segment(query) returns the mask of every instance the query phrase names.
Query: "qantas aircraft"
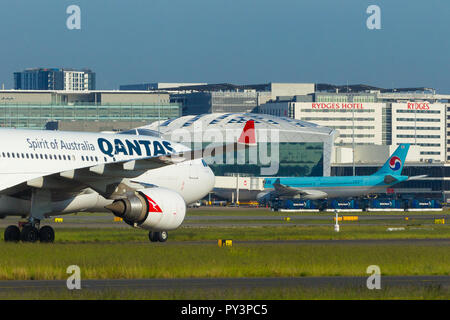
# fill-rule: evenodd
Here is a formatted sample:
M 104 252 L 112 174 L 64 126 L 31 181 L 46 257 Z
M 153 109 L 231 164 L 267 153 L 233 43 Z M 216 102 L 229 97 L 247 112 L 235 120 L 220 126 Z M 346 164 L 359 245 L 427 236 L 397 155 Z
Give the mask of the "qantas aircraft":
M 269 178 L 265 179 L 264 187 L 268 190 L 258 194 L 258 201 L 266 201 L 275 198 L 292 198 L 296 197 L 313 200 L 318 199 L 345 197 L 355 197 L 372 193 L 385 193 L 386 189 L 395 184 L 408 180 L 413 180 L 425 177 L 421 176 L 410 177 L 401 175 L 402 170 L 410 145 L 408 144 L 400 144 L 393 154 L 389 158 L 380 170 L 369 176 L 346 176 L 324 177 L 293 177 Z
M 139 128 L 117 134 L 76 132 L 64 132 L 29 130 L 0 129 L 0 212 L 0 217 L 12 215 L 27 217 L 27 222 L 8 226 L 4 233 L 4 241 L 45 242 L 53 242 L 55 237 L 54 229 L 49 226 L 40 226 L 41 221 L 52 216 L 84 211 L 88 212 L 111 211 L 129 225 L 149 230 L 149 241 L 167 241 L 168 231 L 178 228 L 183 222 L 186 211 L 186 205 L 204 197 L 214 188 L 215 176 L 202 157 L 224 153 L 225 150 L 245 148 L 256 144 L 253 120 L 248 120 L 237 142 L 217 147 L 210 147 L 200 150 L 191 150 L 183 145 L 162 139 L 158 132 Z

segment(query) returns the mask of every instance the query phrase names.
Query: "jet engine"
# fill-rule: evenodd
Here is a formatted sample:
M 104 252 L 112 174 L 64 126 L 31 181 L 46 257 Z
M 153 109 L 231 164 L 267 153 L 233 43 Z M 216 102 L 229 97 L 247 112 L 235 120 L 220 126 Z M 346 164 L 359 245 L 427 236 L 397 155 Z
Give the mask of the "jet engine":
M 184 220 L 186 211 L 186 205 L 184 200 L 180 194 L 174 191 L 164 188 L 156 187 L 138 191 L 133 195 L 123 199 L 116 200 L 111 204 L 105 207 L 114 213 L 117 217 L 121 217 L 127 223 L 131 225 L 140 227 L 147 230 L 156 231 L 163 231 L 172 230 L 178 228 Z

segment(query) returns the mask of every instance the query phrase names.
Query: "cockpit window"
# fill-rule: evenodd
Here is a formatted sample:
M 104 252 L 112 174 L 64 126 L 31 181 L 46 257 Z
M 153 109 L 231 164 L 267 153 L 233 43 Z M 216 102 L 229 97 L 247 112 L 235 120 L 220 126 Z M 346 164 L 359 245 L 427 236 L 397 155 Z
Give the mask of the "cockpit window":
M 139 135 L 143 135 L 157 137 L 161 137 L 161 136 L 160 132 L 154 130 L 146 129 L 137 129 Z
M 136 135 L 149 136 L 156 137 L 160 138 L 161 136 L 160 132 L 154 130 L 146 129 L 130 129 L 132 130 L 123 131 L 118 134 Z
M 130 130 L 124 131 L 117 133 L 120 134 L 133 135 L 137 135 L 137 131 L 136 129 L 132 129 Z
M 208 166 L 204 159 L 201 160 L 204 167 L 208 167 Z

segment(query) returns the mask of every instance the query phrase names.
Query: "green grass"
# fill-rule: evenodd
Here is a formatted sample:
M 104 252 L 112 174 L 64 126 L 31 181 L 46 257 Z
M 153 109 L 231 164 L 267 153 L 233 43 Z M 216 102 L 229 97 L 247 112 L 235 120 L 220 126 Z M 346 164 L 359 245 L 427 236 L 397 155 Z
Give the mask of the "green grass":
M 383 275 L 450 275 L 450 251 L 448 246 L 416 245 L 358 245 L 348 244 L 344 245 L 334 244 L 237 244 L 229 248 L 220 248 L 214 244 L 195 244 L 173 243 L 169 245 L 163 244 L 121 244 L 95 243 L 77 244 L 20 244 L 1 243 L 0 248 L 0 280 L 41 279 L 67 279 L 66 268 L 70 265 L 79 265 L 83 279 L 191 278 L 206 277 L 281 277 L 304 276 L 365 276 L 367 266 L 375 264 L 380 266 Z
M 76 290 L 72 291 L 64 290 L 31 290 L 24 292 L 0 292 L 0 299 L 72 299 L 94 299 L 123 300 L 127 299 L 140 300 L 195 300 L 199 299 L 220 300 L 277 300 L 281 299 L 298 300 L 305 299 L 309 300 L 324 299 L 350 299 L 354 300 L 363 299 L 410 299 L 418 300 L 422 299 L 433 300 L 441 299 L 446 300 L 450 299 L 450 293 L 448 289 L 437 287 L 419 287 L 383 288 L 380 290 L 369 290 L 366 288 L 354 288 L 350 287 L 342 288 L 317 288 L 296 287 L 292 288 L 257 288 L 247 289 L 243 288 L 235 289 L 226 288 L 220 289 L 188 289 L 166 290 L 139 290 L 115 289 L 94 291 L 90 290 Z

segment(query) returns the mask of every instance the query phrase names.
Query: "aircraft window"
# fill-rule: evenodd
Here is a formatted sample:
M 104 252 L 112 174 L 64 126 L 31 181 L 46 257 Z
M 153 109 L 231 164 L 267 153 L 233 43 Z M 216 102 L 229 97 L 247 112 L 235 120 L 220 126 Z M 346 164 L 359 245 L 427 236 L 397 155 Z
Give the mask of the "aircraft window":
M 26 153 L 26 158 L 29 159 L 29 155 L 30 154 Z
M 30 154 L 31 159 L 34 159 L 34 155 L 32 154 Z
M 114 163 L 116 160 L 116 158 L 114 156 L 113 159 Z
M 17 158 L 20 158 L 20 154 L 18 153 L 16 153 Z
M 104 162 L 107 162 L 107 158 L 105 156 L 104 158 Z
M 61 155 L 58 155 L 59 160 L 63 160 L 62 159 Z
M 43 159 L 43 155 L 41 153 L 40 155 L 40 159 Z
M 95 161 L 94 160 L 92 156 L 90 157 L 91 161 Z
M 5 157 L 5 153 L 4 152 L 2 153 L 3 157 Z
M 63 159 L 66 160 L 66 156 L 64 155 L 63 154 Z
M 98 159 L 96 155 L 95 157 L 95 161 L 99 162 L 98 161 Z
M 7 157 L 10 158 L 10 153 L 7 153 Z
M 14 153 L 10 154 L 12 155 L 12 158 L 16 158 L 15 157 Z
M 23 158 L 25 158 L 24 153 L 22 153 L 21 156 Z
M 44 154 L 44 158 L 47 159 L 48 159 L 48 158 L 47 154 Z
M 81 160 L 84 161 L 84 156 L 81 156 Z

